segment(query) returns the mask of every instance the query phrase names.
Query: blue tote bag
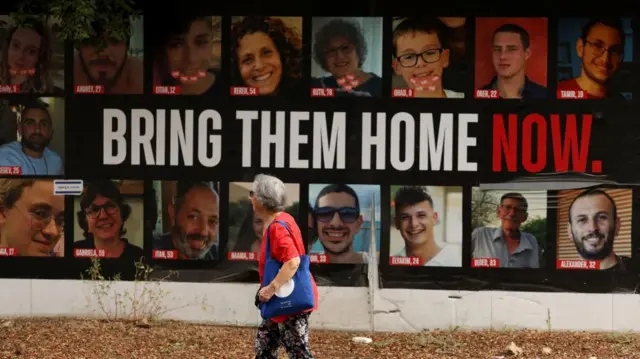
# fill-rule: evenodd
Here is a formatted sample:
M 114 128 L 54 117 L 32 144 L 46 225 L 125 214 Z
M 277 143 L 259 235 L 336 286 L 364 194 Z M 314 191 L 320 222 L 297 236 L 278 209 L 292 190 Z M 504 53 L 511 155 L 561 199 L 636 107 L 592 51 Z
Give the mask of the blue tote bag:
M 315 306 L 315 299 L 312 282 L 312 276 L 310 270 L 310 260 L 309 255 L 300 255 L 300 265 L 290 281 L 283 285 L 269 301 L 260 304 L 261 315 L 263 319 L 269 319 L 276 316 L 296 314 L 311 309 Z M 262 287 L 269 285 L 277 275 L 283 263 L 279 262 L 271 257 L 270 246 L 270 228 L 267 228 L 266 253 Z M 289 233 L 293 236 L 290 229 L 286 223 L 277 219 L 269 227 L 276 222 L 285 227 Z

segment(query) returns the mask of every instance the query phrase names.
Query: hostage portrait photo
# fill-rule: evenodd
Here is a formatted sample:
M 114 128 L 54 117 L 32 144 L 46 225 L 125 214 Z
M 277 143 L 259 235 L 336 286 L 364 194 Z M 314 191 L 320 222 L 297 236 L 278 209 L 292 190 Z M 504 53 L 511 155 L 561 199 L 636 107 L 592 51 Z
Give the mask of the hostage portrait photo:
M 219 257 L 220 194 L 220 183 L 212 181 L 181 180 L 179 181 L 153 181 L 153 187 L 155 192 L 158 214 L 153 233 L 153 246 L 153 259 L 196 260 L 217 261 Z
M 220 73 L 221 69 L 222 33 L 222 16 L 203 16 L 191 13 L 187 14 L 172 14 L 160 19 L 154 17 L 154 21 L 164 24 L 154 34 L 152 40 L 153 44 L 154 80 L 153 78 L 154 93 L 159 92 L 158 87 L 173 87 L 176 94 L 185 95 L 214 95 L 221 96 L 228 91 L 222 84 Z
M 373 263 L 377 258 L 372 259 L 370 255 L 370 243 L 374 240 L 376 244 L 376 258 L 379 254 L 381 229 L 380 218 L 380 185 L 318 184 L 309 184 L 309 198 L 313 223 L 309 242 L 310 248 L 309 253 L 324 255 L 328 264 L 360 264 Z
M 452 186 L 433 186 L 393 185 L 390 192 L 391 202 L 390 245 L 389 257 L 403 257 L 418 258 L 419 262 L 414 265 L 423 266 L 462 267 L 462 221 L 463 191 L 462 187 Z
M 302 43 L 303 17 L 255 16 L 232 16 L 230 47 L 231 53 L 231 66 L 230 73 L 232 96 L 278 96 L 283 97 L 300 95 L 300 91 L 305 91 L 301 88 L 302 70 Z
M 542 17 L 520 18 L 476 18 L 475 41 L 475 90 L 484 90 L 491 94 L 490 99 L 541 99 L 553 97 L 548 90 L 548 19 Z M 476 98 L 486 98 L 477 95 Z
M 559 99 L 597 99 L 612 98 L 632 100 L 633 94 L 634 43 L 633 18 L 600 17 L 592 18 L 561 18 L 558 23 L 557 86 Z
M 94 181 L 83 181 L 84 188 L 82 194 L 74 198 L 74 257 L 84 258 L 88 257 L 111 258 L 119 258 L 124 265 L 132 266 L 143 257 L 144 235 L 144 181 L 138 180 L 98 180 Z
M 124 20 L 128 26 L 129 38 L 124 40 L 116 39 L 110 39 L 104 48 L 99 42 L 105 35 L 105 30 L 102 24 L 97 23 L 93 24 L 95 36 L 84 41 L 75 49 L 73 61 L 74 75 L 74 94 L 95 94 L 99 95 L 110 94 L 132 94 L 141 95 L 144 91 L 143 85 L 144 77 L 144 40 L 143 17 L 139 18 Z M 91 90 L 85 90 L 88 86 Z
M 585 189 L 559 191 L 558 196 L 557 225 L 557 269 L 567 268 L 567 261 L 571 261 L 573 268 L 577 265 L 584 265 L 584 262 L 595 261 L 597 264 L 596 268 L 591 268 L 586 264 L 584 269 L 606 270 L 616 272 L 625 272 L 630 270 L 632 253 L 632 215 L 633 193 L 632 189 L 589 188 Z
M 311 72 L 311 89 L 334 89 L 336 97 L 380 97 L 382 93 L 382 79 L 383 19 L 379 17 L 313 17 L 312 22 L 312 49 Z
M 0 87 L 10 86 L 11 93 L 57 96 L 64 96 L 64 78 L 65 56 L 64 41 L 58 38 L 54 29 L 55 21 L 50 21 L 46 24 L 35 19 L 30 19 L 27 23 L 18 25 L 9 15 L 0 15 Z
M 447 17 L 421 16 L 399 17 L 393 19 L 392 46 L 392 64 L 393 70 L 392 89 L 413 89 L 413 97 L 422 98 L 465 98 L 465 90 L 468 74 L 466 62 L 467 46 L 466 42 L 468 25 L 465 17 Z
M 545 268 L 545 250 L 547 242 L 547 192 L 538 190 L 482 190 L 475 186 L 472 190 L 471 215 L 472 226 L 471 243 L 472 261 L 476 259 L 494 259 L 500 268 Z
M 228 260 L 242 260 L 259 261 L 261 244 L 265 228 L 265 224 L 262 219 L 254 215 L 253 208 L 249 200 L 249 192 L 252 190 L 253 182 L 233 182 L 229 184 L 229 205 L 228 209 L 229 227 L 229 238 L 227 244 L 229 254 Z M 299 217 L 299 210 L 300 184 L 285 183 L 287 194 L 287 202 L 285 211 L 295 218 Z
M 33 257 L 64 257 L 65 237 L 65 197 L 54 193 L 54 181 L 47 179 L 18 179 L 0 178 L 0 256 Z
M 65 99 L 58 97 L 21 97 L 13 97 L 11 101 L 0 99 L 0 167 L 9 167 L 20 172 L 12 175 L 31 176 L 64 176 L 65 140 Z

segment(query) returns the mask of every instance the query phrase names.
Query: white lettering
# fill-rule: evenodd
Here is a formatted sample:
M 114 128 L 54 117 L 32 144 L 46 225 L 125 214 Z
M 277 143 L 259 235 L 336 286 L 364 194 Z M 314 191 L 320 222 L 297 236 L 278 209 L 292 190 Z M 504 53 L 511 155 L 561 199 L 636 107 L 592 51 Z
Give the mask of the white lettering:
M 215 167 L 220 163 L 222 155 L 222 140 L 221 135 L 209 134 L 209 123 L 211 120 L 211 130 L 221 130 L 222 126 L 222 119 L 220 114 L 214 110 L 205 110 L 199 115 L 198 122 L 198 130 L 199 134 L 198 141 L 198 160 L 204 167 Z M 212 153 L 210 157 L 206 155 L 209 149 L 211 149 Z
M 309 163 L 308 159 L 300 159 L 299 152 L 299 148 L 301 144 L 308 144 L 308 136 L 305 134 L 300 134 L 300 121 L 309 121 L 309 112 L 292 111 L 290 115 L 290 121 L 289 164 L 289 168 L 309 168 Z
M 477 139 L 474 137 L 468 137 L 468 129 L 469 123 L 478 123 L 478 114 L 458 114 L 458 156 L 457 165 L 458 171 L 477 171 L 478 166 L 476 162 L 468 162 L 468 147 L 476 147 Z
M 251 167 L 251 158 L 252 150 L 251 152 L 252 129 L 252 121 L 258 119 L 259 115 L 258 111 L 249 111 L 237 110 L 236 113 L 236 119 L 243 121 L 242 134 L 242 166 L 246 168 L 247 167 Z
M 140 147 L 144 153 L 145 163 L 149 165 L 154 165 L 153 148 L 151 142 L 154 135 L 154 120 L 153 115 L 148 109 L 133 109 L 131 121 L 132 128 L 131 143 L 132 141 L 131 160 L 131 165 L 140 165 Z M 144 133 L 141 133 L 141 121 L 144 121 Z
M 361 165 L 362 169 L 371 169 L 371 147 L 376 145 L 376 164 L 375 168 L 378 170 L 385 170 L 385 147 L 386 125 L 386 113 L 378 113 L 377 116 L 376 135 L 372 136 L 371 116 L 371 112 L 364 112 L 362 118 L 362 150 Z
M 327 169 L 334 169 L 334 159 L 335 161 L 335 169 L 345 169 L 346 148 L 346 113 L 342 112 L 338 112 L 334 113 L 332 122 L 331 135 L 328 134 L 326 112 L 314 112 L 313 119 L 313 168 L 318 169 L 322 168 Z
M 117 165 L 122 163 L 126 160 L 127 150 L 126 142 L 124 135 L 127 129 L 127 121 L 125 113 L 121 110 L 117 109 L 103 109 L 103 164 L 108 165 Z M 113 142 L 116 142 L 116 155 L 113 154 Z M 114 119 L 116 123 L 114 130 Z
M 193 110 L 185 110 L 184 128 L 179 110 L 171 110 L 170 121 L 171 121 L 170 134 L 171 151 L 170 154 L 170 166 L 179 166 L 179 153 L 181 152 L 185 167 L 186 166 L 193 166 Z
M 391 134 L 390 143 L 391 147 L 390 160 L 392 167 L 399 171 L 405 171 L 410 170 L 414 163 L 415 141 L 415 125 L 414 118 L 409 113 L 403 112 L 393 115 L 391 122 Z M 400 128 L 402 123 L 405 125 L 404 140 L 401 140 L 401 132 Z M 400 160 L 401 147 L 404 143 L 404 160 Z
M 439 123 L 438 136 L 436 141 L 435 134 L 433 114 L 429 113 L 424 113 L 420 115 L 419 151 L 421 153 L 419 161 L 419 170 L 426 170 L 439 171 L 444 160 L 444 171 L 451 171 L 453 166 L 453 159 L 452 155 L 453 149 L 453 114 L 441 114 Z M 431 159 L 431 166 L 428 164 Z
M 275 120 L 276 124 L 276 130 L 274 134 L 271 133 L 271 119 L 269 111 L 262 111 L 261 116 L 261 167 L 266 168 L 270 166 L 271 145 L 275 143 L 275 168 L 283 168 L 285 164 L 285 160 L 284 156 L 285 150 L 285 141 L 282 140 L 285 136 L 286 112 L 282 111 L 277 111 Z
M 156 160 L 155 164 L 159 166 L 164 166 L 165 164 L 166 152 L 165 148 L 166 124 L 166 111 L 162 109 L 158 109 L 156 112 L 156 129 L 155 133 L 156 139 L 156 143 L 155 154 Z

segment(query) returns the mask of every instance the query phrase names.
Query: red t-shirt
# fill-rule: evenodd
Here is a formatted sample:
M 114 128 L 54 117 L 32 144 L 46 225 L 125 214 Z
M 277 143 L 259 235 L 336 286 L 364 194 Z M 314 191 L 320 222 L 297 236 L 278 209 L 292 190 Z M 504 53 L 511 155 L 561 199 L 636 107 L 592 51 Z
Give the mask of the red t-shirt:
M 582 91 L 582 99 L 602 99 L 604 96 L 595 96 L 590 94 L 586 91 L 582 90 L 578 84 L 576 79 L 574 78 L 559 82 L 557 88 L 558 92 L 563 91 L 575 91 L 577 96 L 577 91 Z M 559 93 L 559 98 L 562 98 Z
M 271 251 L 271 257 L 279 262 L 284 263 L 294 258 L 305 254 L 305 250 L 301 232 L 293 217 L 285 212 L 283 212 L 275 218 L 287 224 L 291 233 L 280 223 L 275 223 L 271 224 L 269 231 Z M 266 259 L 266 240 L 267 232 L 265 232 L 261 244 L 259 264 L 259 271 L 260 283 L 262 284 Z M 315 311 L 318 307 L 318 292 L 315 280 L 311 277 L 315 300 L 315 307 L 305 312 Z M 271 318 L 273 322 L 278 323 L 282 322 L 291 316 L 279 316 Z

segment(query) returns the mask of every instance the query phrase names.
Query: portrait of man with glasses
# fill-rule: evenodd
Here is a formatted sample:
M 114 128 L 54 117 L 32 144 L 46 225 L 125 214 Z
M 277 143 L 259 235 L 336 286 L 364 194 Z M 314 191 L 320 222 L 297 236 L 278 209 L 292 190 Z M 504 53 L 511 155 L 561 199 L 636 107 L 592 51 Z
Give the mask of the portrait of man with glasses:
M 579 74 L 573 78 L 561 80 L 558 84 L 558 98 L 565 99 L 591 99 L 614 98 L 624 98 L 618 89 L 613 89 L 612 83 L 618 76 L 624 61 L 632 55 L 625 53 L 626 37 L 623 21 L 618 18 L 603 18 L 601 19 L 590 19 L 581 29 L 579 37 L 575 41 L 575 49 L 577 57 L 575 61 L 579 63 Z M 575 28 L 579 21 L 575 19 L 563 19 L 560 23 L 559 35 L 563 43 L 563 36 L 567 35 L 569 28 Z M 574 76 L 577 71 L 577 67 L 573 66 Z
M 464 93 L 443 88 L 443 79 L 444 73 L 450 62 L 450 49 L 445 35 L 449 28 L 436 17 L 411 17 L 404 19 L 393 31 L 393 46 L 394 50 L 392 64 L 395 74 L 402 77 L 407 87 L 414 90 L 413 97 L 428 98 L 464 98 Z
M 82 231 L 83 239 L 76 238 L 73 246 L 75 255 L 78 249 L 95 249 L 101 253 L 96 256 L 108 258 L 119 258 L 131 266 L 143 256 L 143 249 L 129 242 L 125 235 L 127 231 L 124 224 L 132 217 L 132 207 L 126 203 L 116 183 L 106 180 L 89 182 L 80 199 L 80 208 L 76 214 L 77 224 Z M 142 227 L 142 214 L 134 217 L 139 220 Z M 140 238 L 134 238 L 131 242 L 140 242 Z
M 481 226 L 474 229 L 471 236 L 472 259 L 498 259 L 500 268 L 540 268 L 538 239 L 532 234 L 521 230 L 522 225 L 529 217 L 529 204 L 527 200 L 521 193 L 515 192 L 503 193 L 497 208 L 497 217 L 500 223 L 500 227 Z
M 50 257 L 64 257 L 63 245 L 57 246 L 64 243 L 64 196 L 54 195 L 54 185 L 52 180 L 16 179 L 0 179 L 0 248 L 4 248 L 3 254 L 15 256 Z

